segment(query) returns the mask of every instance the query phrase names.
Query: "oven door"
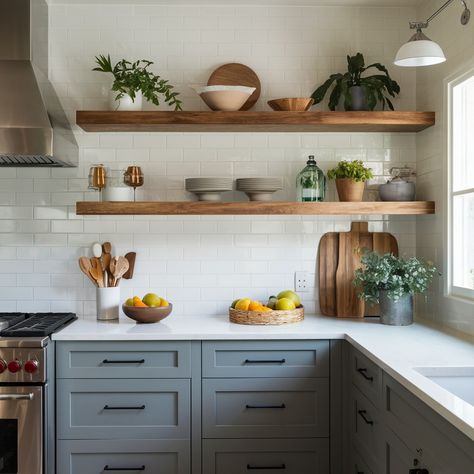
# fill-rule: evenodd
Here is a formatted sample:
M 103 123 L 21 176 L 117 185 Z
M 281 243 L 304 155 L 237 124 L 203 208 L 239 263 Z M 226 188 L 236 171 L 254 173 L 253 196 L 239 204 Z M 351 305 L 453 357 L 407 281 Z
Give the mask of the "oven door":
M 42 411 L 43 403 L 43 388 L 36 386 L 0 386 L 0 474 L 43 474 L 43 440 L 42 431 L 43 415 Z

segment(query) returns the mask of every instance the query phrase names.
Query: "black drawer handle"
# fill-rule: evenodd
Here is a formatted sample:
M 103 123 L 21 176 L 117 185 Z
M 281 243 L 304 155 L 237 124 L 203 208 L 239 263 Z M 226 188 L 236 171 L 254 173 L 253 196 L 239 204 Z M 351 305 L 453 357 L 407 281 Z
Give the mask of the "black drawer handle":
M 286 405 L 284 403 L 280 405 L 246 405 L 246 409 L 285 409 L 286 407 Z
M 283 464 L 276 466 L 256 466 L 248 464 L 247 465 L 247 470 L 285 470 L 287 465 Z
M 113 406 L 105 405 L 103 409 L 106 410 L 143 410 L 145 409 L 145 405 L 137 406 Z
M 244 364 L 284 364 L 286 363 L 286 359 L 272 360 L 252 360 L 246 359 L 244 362 Z
M 409 470 L 409 474 L 429 474 L 429 471 L 427 469 L 423 469 L 415 468 L 416 469 L 411 469 Z
M 143 465 L 139 467 L 134 467 L 118 468 L 109 467 L 109 465 L 106 465 L 103 469 L 103 471 L 145 471 L 145 466 Z
M 372 382 L 375 379 L 371 376 L 367 375 L 367 369 L 365 368 L 358 368 L 357 371 L 359 373 L 367 380 Z
M 370 425 L 374 425 L 374 422 L 366 417 L 367 410 L 359 410 L 358 413 L 365 422 L 366 424 Z
M 141 364 L 145 363 L 145 359 L 133 360 L 112 360 L 104 359 L 102 363 L 105 364 Z

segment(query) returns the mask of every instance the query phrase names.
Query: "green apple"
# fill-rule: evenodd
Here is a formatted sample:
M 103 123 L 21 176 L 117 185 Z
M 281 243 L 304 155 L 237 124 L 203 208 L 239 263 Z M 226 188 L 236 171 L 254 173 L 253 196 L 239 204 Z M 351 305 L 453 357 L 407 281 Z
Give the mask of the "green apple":
M 299 296 L 294 292 L 290 290 L 286 290 L 279 293 L 277 296 L 278 299 L 287 298 L 293 301 L 295 305 L 295 307 L 297 307 L 301 306 L 301 301 Z
M 267 307 L 272 308 L 270 309 L 275 309 L 276 304 L 278 300 L 278 298 L 274 296 L 270 296 L 269 301 L 268 299 Z
M 157 295 L 153 293 L 149 293 L 144 296 L 142 300 L 144 304 L 145 304 L 149 307 L 159 307 L 161 304 L 161 298 Z

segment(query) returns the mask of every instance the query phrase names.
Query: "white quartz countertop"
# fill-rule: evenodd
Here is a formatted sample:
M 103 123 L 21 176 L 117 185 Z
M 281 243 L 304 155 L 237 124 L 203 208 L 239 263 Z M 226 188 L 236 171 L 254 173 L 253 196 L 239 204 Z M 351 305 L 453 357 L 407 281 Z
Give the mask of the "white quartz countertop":
M 474 441 L 474 406 L 457 397 L 422 375 L 413 369 L 424 367 L 474 367 L 474 342 L 449 334 L 434 327 L 418 323 L 405 327 L 393 327 L 381 325 L 376 321 L 339 319 L 320 316 L 306 316 L 304 322 L 282 326 L 243 326 L 230 323 L 227 316 L 182 317 L 178 315 L 156 324 L 146 325 L 136 324 L 127 318 L 114 322 L 99 322 L 94 319 L 80 319 L 52 336 L 55 341 L 97 341 L 178 340 L 276 340 L 345 339 L 375 362 L 391 376 Z

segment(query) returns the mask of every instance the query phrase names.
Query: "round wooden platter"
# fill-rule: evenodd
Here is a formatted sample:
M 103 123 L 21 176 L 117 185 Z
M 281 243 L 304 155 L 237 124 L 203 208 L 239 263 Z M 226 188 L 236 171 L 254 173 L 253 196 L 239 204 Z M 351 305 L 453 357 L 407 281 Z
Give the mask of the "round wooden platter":
M 253 107 L 259 98 L 261 93 L 261 83 L 256 73 L 249 67 L 243 64 L 237 63 L 229 63 L 219 67 L 213 72 L 209 78 L 207 85 L 227 85 L 253 87 L 257 88 L 241 108 L 240 110 L 248 110 Z
M 304 318 L 304 307 L 302 306 L 293 310 L 261 312 L 257 311 L 246 311 L 229 308 L 229 319 L 232 323 L 246 325 L 280 325 L 294 323 L 302 321 Z

